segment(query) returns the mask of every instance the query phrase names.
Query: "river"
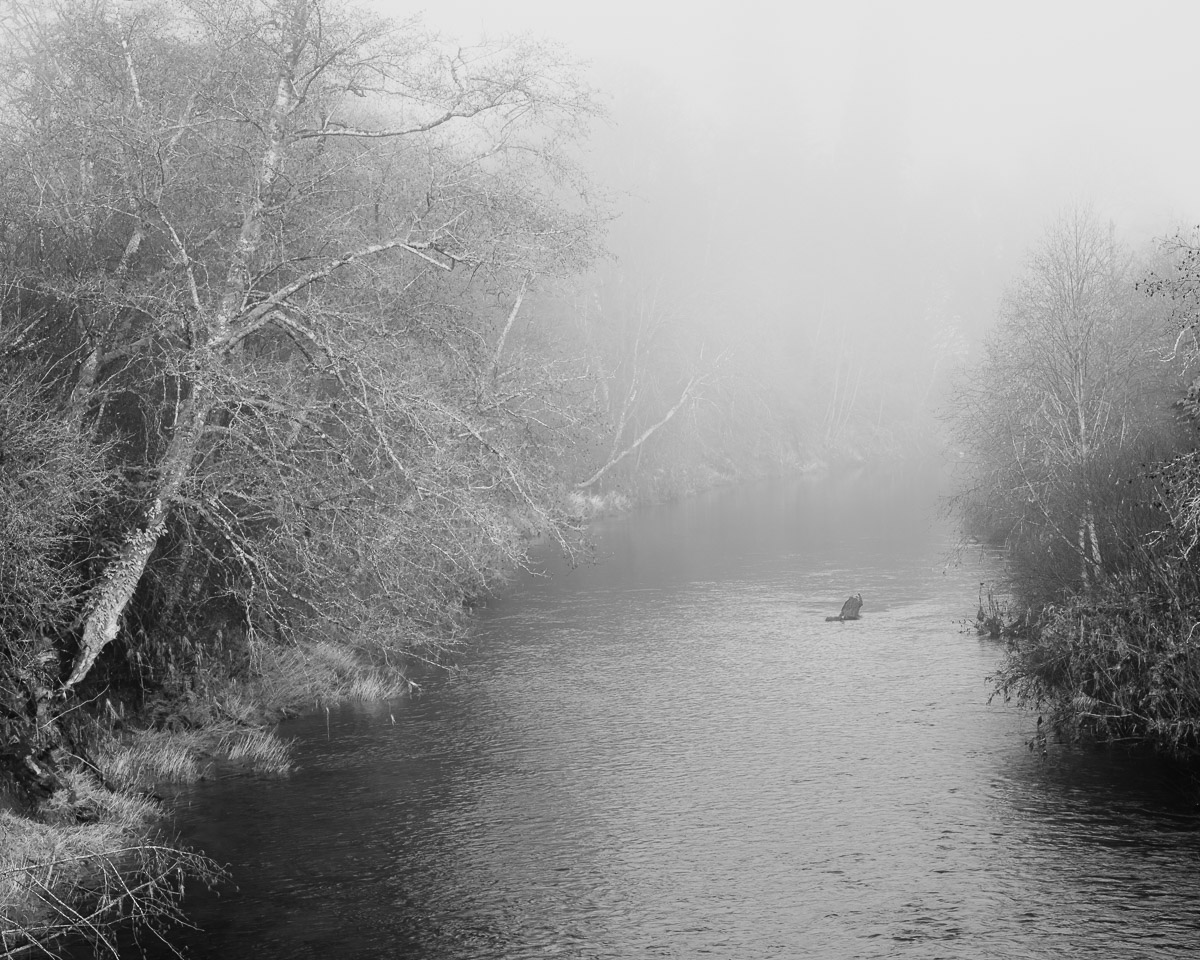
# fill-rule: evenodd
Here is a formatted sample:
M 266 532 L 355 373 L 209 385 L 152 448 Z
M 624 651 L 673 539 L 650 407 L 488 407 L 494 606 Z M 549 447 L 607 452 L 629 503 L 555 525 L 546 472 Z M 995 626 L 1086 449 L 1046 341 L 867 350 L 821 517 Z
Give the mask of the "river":
M 340 709 L 287 724 L 282 733 L 297 739 L 298 772 L 281 782 L 234 779 L 199 784 L 180 794 L 178 823 L 183 839 L 229 865 L 238 889 L 189 893 L 188 909 L 203 931 L 175 934 L 192 957 L 311 958 L 760 958 L 1192 956 L 1200 949 L 1200 819 L 1189 793 L 1165 769 L 1113 752 L 1028 748 L 1035 718 L 989 699 L 986 680 L 1001 651 L 962 626 L 994 561 L 976 552 L 950 564 L 950 538 L 935 514 L 929 484 L 827 478 L 758 485 L 604 520 L 594 527 L 599 562 L 571 569 L 548 558 L 545 576 L 523 577 L 484 609 L 457 671 L 427 676 L 420 694 L 386 706 Z M 863 619 L 848 624 L 823 620 L 859 590 Z

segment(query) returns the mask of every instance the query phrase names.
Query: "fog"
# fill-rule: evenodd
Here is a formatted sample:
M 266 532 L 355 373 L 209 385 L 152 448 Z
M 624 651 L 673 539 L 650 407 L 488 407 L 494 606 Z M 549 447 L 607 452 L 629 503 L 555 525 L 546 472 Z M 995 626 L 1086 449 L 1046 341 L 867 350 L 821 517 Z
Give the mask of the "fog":
M 530 32 L 558 43 L 588 65 L 588 75 L 607 100 L 610 120 L 593 131 L 588 163 L 613 194 L 620 215 L 611 230 L 610 247 L 627 275 L 662 290 L 697 327 L 722 330 L 812 371 L 855 360 L 870 380 L 912 397 L 948 368 L 933 353 L 964 359 L 995 314 L 997 300 L 1049 223 L 1068 205 L 1089 205 L 1135 248 L 1200 217 L 1200 181 L 1194 169 L 1200 141 L 1192 86 L 1200 10 L 1184 3 L 1128 5 L 1013 3 L 691 3 L 622 0 L 588 5 L 539 0 L 461 0 L 425 9 L 425 23 L 465 41 Z M 393 16 L 409 15 L 413 7 L 377 0 Z

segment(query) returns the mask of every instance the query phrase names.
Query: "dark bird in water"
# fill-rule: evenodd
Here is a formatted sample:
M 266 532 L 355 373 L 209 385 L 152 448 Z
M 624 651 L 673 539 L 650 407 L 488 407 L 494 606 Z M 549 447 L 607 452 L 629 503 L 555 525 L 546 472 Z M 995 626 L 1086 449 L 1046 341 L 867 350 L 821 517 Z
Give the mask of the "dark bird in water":
M 827 617 L 826 622 L 837 621 L 854 620 L 859 619 L 859 612 L 863 603 L 861 593 L 850 597 L 843 605 L 840 614 L 835 617 Z

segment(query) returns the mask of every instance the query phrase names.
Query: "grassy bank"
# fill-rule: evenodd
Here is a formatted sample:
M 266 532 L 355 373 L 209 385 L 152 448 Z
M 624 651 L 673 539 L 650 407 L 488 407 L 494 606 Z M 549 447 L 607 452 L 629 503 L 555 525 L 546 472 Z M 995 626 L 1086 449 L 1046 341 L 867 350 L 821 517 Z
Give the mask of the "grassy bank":
M 281 716 L 340 702 L 392 699 L 409 689 L 402 672 L 365 665 L 342 646 L 327 643 L 298 648 L 269 648 L 259 651 L 257 672 L 241 679 L 208 676 L 206 690 L 175 697 L 158 697 L 124 716 L 111 705 L 75 725 L 73 739 L 81 748 L 78 756 L 60 749 L 53 758 L 55 790 L 40 800 L 8 791 L 9 800 L 0 805 L 0 957 L 48 956 L 68 942 L 86 939 L 101 953 L 116 955 L 114 932 L 118 926 L 131 925 L 137 937 L 152 937 L 183 916 L 182 901 L 187 885 L 216 883 L 224 877 L 219 864 L 175 842 L 165 833 L 169 812 L 155 794 L 161 786 L 226 775 L 283 776 L 290 770 L 290 747 L 270 729 Z
M 0 813 L 0 957 L 51 956 L 68 940 L 87 939 L 101 952 L 115 953 L 113 933 L 117 926 L 132 920 L 140 933 L 149 934 L 182 917 L 180 906 L 186 882 L 214 883 L 222 876 L 219 867 L 202 855 L 162 839 L 158 827 L 162 811 L 157 801 L 103 785 L 99 774 L 77 769 L 63 772 L 63 787 L 31 817 L 7 810 Z
M 61 735 L 48 764 L 59 781 L 42 797 L 14 795 L 3 814 L 0 901 L 5 916 L 1 956 L 40 955 L 71 938 L 86 938 L 103 951 L 112 949 L 114 929 L 130 922 L 143 938 L 181 918 L 182 897 L 188 884 L 219 882 L 220 866 L 174 842 L 163 832 L 170 813 L 155 796 L 161 786 L 226 775 L 283 776 L 290 770 L 290 748 L 271 731 L 279 718 L 351 701 L 381 701 L 401 696 L 411 688 L 403 663 L 435 661 L 464 634 L 469 608 L 456 599 L 456 611 L 442 620 L 454 626 L 435 643 L 412 647 L 394 660 L 365 642 L 322 641 L 281 644 L 254 633 L 226 633 L 219 643 L 228 655 L 191 661 L 185 673 L 160 670 L 152 684 L 146 671 L 132 671 L 116 658 L 104 659 L 86 702 L 76 703 L 70 719 L 58 718 Z M 620 491 L 566 493 L 559 509 L 575 523 L 630 510 L 636 503 L 676 498 L 742 480 L 712 469 L 689 474 L 673 473 L 668 484 L 643 484 L 639 501 Z M 198 638 L 201 648 L 216 647 L 218 640 Z

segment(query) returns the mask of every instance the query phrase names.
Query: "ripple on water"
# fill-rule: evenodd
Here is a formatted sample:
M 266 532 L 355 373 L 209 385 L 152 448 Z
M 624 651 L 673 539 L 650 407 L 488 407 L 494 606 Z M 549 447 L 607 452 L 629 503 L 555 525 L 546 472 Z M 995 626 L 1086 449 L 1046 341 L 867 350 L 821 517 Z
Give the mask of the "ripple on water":
M 342 711 L 295 724 L 302 770 L 285 784 L 219 783 L 196 789 L 182 820 L 187 834 L 233 865 L 241 893 L 193 904 L 208 933 L 190 942 L 193 956 L 498 958 L 787 957 L 1127 957 L 1194 953 L 1200 946 L 1200 838 L 1194 813 L 1163 779 L 1120 756 L 1051 750 L 1045 759 L 1024 749 L 1030 721 L 1003 705 L 988 706 L 985 682 L 998 652 L 957 625 L 972 611 L 980 570 L 945 565 L 946 542 L 911 509 L 908 529 L 880 535 L 884 507 L 855 512 L 845 495 L 780 486 L 762 502 L 735 494 L 609 521 L 599 531 L 607 563 L 519 586 L 485 613 L 462 675 L 429 679 L 424 696 L 377 711 Z M 862 621 L 824 622 L 854 589 L 865 595 Z

